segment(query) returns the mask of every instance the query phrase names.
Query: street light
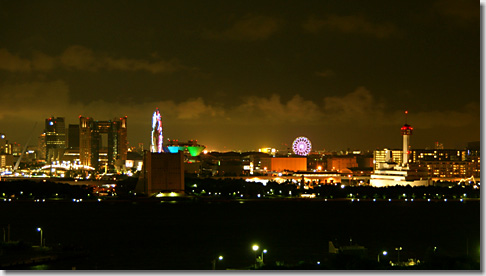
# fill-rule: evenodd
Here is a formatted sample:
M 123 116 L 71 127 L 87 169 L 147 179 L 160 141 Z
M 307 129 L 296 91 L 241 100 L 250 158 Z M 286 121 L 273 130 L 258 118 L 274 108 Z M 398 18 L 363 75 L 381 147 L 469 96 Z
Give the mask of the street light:
M 402 247 L 399 247 L 394 249 L 396 250 L 398 255 L 397 258 L 398 259 L 397 262 L 398 264 L 400 262 L 399 255 L 400 257 L 400 252 L 402 249 Z
M 216 270 L 216 260 L 217 262 L 216 258 L 212 260 L 212 269 L 215 270 Z M 219 261 L 222 261 L 223 260 L 223 256 L 220 255 L 218 258 Z
M 40 247 L 44 246 L 43 245 L 43 230 L 41 228 L 37 228 L 37 231 L 40 232 Z
M 255 268 L 257 268 L 257 251 L 259 248 L 259 246 L 255 244 L 252 246 L 253 252 L 254 250 L 255 264 Z
M 387 251 L 384 251 L 380 254 L 377 255 L 378 264 L 380 261 L 380 255 L 382 254 L 384 255 L 382 256 L 386 256 L 387 255 Z
M 263 265 L 263 259 L 264 261 L 263 257 L 263 254 L 266 254 L 268 252 L 266 251 L 268 250 L 264 249 L 261 254 L 261 265 Z

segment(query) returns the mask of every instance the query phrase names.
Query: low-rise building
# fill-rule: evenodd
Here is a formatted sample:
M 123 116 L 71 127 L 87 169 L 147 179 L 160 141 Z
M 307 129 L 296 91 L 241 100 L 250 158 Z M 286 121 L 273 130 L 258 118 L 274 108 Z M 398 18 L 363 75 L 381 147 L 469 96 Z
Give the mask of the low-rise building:
M 275 172 L 294 171 L 292 172 L 301 171 L 307 171 L 307 157 L 266 157 L 261 159 L 261 167 L 263 171 L 271 172 Z

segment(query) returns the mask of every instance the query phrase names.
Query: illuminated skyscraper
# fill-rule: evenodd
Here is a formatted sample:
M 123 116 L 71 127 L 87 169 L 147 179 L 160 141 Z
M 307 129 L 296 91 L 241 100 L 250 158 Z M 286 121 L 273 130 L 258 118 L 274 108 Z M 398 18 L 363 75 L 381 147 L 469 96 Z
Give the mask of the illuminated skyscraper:
M 152 135 L 151 148 L 151 152 L 158 153 L 164 152 L 163 151 L 163 142 L 162 123 L 160 111 L 157 107 L 152 117 Z
M 97 169 L 103 166 L 112 167 L 116 165 L 117 159 L 123 163 L 127 158 L 128 147 L 127 136 L 127 117 L 106 121 L 96 121 L 92 118 L 80 116 L 79 133 L 79 140 L 80 160 L 81 164 L 93 167 Z
M 39 160 L 46 160 L 46 134 L 45 132 L 38 137 L 38 141 L 37 158 Z
M 45 128 L 46 156 L 46 160 L 47 164 L 50 164 L 54 161 L 60 161 L 63 155 L 64 151 L 66 147 L 66 139 L 65 122 L 64 117 L 58 117 L 56 118 L 52 117 L 45 120 Z
M 2 133 L 0 133 L 0 154 L 11 154 L 11 148 L 9 148 L 7 138 L 6 140 L 6 135 Z
M 69 124 L 68 133 L 67 132 L 68 137 L 67 142 L 67 148 L 72 149 L 79 149 L 79 137 L 80 139 L 79 125 L 77 125 Z
M 13 161 L 12 148 L 11 144 L 9 144 L 6 138 L 6 134 L 0 133 L 0 171 L 9 170 L 11 170 L 13 166 Z

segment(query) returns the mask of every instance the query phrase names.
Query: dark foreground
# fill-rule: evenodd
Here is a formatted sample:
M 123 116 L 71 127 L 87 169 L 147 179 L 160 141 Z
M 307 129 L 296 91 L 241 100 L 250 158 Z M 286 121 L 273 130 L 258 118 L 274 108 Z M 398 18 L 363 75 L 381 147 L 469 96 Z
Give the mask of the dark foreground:
M 259 201 L 204 201 L 92 202 L 0 202 L 0 221 L 4 230 L 10 223 L 10 240 L 22 242 L 15 248 L 3 248 L 0 258 L 2 269 L 155 270 L 203 270 L 212 269 L 212 261 L 220 255 L 225 256 L 222 261 L 216 261 L 216 269 L 250 269 L 256 259 L 251 247 L 255 243 L 269 251 L 264 255 L 265 269 L 479 269 L 480 247 L 480 201 L 454 202 L 375 202 L 325 201 L 319 200 L 281 201 L 263 200 Z M 24 265 L 14 265 L 13 257 L 28 259 L 28 255 L 39 255 L 40 250 L 26 249 L 39 244 L 40 237 L 36 227 L 42 227 L 46 244 L 49 249 L 41 254 L 56 257 Z M 366 254 L 358 256 L 330 255 L 328 251 L 328 243 L 333 240 L 336 245 L 348 245 L 352 243 L 366 247 Z M 399 260 L 418 259 L 422 264 L 414 267 L 390 267 L 389 262 L 397 262 L 398 256 L 397 247 L 402 247 Z M 386 250 L 388 254 L 377 261 L 378 254 Z

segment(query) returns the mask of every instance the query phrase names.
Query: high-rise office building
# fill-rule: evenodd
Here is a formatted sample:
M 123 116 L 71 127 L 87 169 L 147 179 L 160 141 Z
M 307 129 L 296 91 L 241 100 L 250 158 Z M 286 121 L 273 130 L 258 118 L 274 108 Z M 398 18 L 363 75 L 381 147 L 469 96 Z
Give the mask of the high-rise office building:
M 6 134 L 0 133 L 0 171 L 11 170 L 13 166 L 13 161 L 12 148 L 11 144 L 9 144 L 6 138 Z
M 79 149 L 80 139 L 80 134 L 79 125 L 75 124 L 69 124 L 68 131 L 67 148 L 72 149 Z
M 127 158 L 128 147 L 127 136 L 127 117 L 106 121 L 96 121 L 92 118 L 80 116 L 79 133 L 79 151 L 81 164 L 93 167 L 97 169 L 104 167 L 112 167 L 116 165 L 116 161 L 119 160 L 123 163 Z
M 44 131 L 38 138 L 37 155 L 37 159 L 40 160 L 45 161 L 46 159 L 46 134 Z
M 64 151 L 66 147 L 66 139 L 65 122 L 64 117 L 58 117 L 56 118 L 52 117 L 45 120 L 45 125 L 46 157 L 46 161 L 49 165 L 54 161 L 60 161 L 63 155 Z
M 11 147 L 9 147 L 8 142 L 6 138 L 6 135 L 2 133 L 0 133 L 0 154 L 11 154 Z

